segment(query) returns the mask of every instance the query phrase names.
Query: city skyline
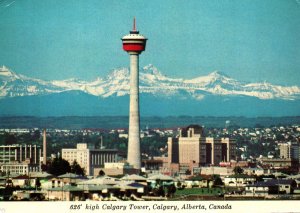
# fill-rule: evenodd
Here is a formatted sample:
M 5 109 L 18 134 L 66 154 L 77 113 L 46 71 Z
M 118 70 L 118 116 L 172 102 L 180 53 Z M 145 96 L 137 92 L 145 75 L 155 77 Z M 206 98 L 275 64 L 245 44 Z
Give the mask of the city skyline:
M 218 210 L 237 209 L 232 200 L 250 201 L 263 200 L 300 200 L 300 130 L 299 119 L 300 87 L 297 80 L 300 76 L 300 44 L 299 15 L 300 0 L 281 1 L 235 0 L 190 1 L 170 0 L 163 1 L 113 0 L 64 1 L 56 0 L 0 0 L 0 27 L 2 31 L 0 42 L 0 165 L 0 201 L 88 201 L 85 203 L 68 205 L 68 210 L 104 210 L 123 211 L 127 208 L 134 211 L 153 210 L 165 211 Z M 115 204 L 89 204 L 90 201 L 119 201 Z M 135 201 L 156 201 L 148 204 L 135 204 Z M 10 210 L 5 204 L 0 213 Z M 139 56 L 146 48 L 147 42 L 147 50 L 139 61 Z M 202 203 L 196 204 L 185 203 L 196 200 Z
M 40 2 L 35 0 L 23 2 L 8 0 L 0 1 L 0 28 L 4 29 L 0 46 L 3 53 L 0 57 L 0 62 L 18 73 L 32 77 L 50 80 L 72 78 L 93 79 L 99 76 L 105 76 L 113 69 L 120 67 L 128 67 L 125 54 L 121 50 L 120 39 L 124 32 L 127 32 L 134 16 L 138 19 L 136 28 L 151 39 L 140 63 L 143 66 L 152 63 L 169 76 L 189 78 L 207 74 L 213 71 L 217 70 L 244 81 L 266 81 L 277 84 L 292 85 L 299 85 L 298 81 L 300 64 L 298 59 L 300 55 L 299 46 L 299 5 L 298 1 L 215 1 L 203 2 L 191 1 L 184 3 L 177 1 L 152 2 L 140 1 L 87 1 L 83 2 L 59 1 L 48 1 Z M 155 51 L 159 47 L 160 54 Z

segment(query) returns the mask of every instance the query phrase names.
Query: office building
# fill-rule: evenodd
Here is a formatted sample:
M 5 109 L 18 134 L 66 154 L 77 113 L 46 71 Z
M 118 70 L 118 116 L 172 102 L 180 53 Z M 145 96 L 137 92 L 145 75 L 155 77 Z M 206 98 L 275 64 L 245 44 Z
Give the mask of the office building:
M 193 167 L 201 166 L 214 165 L 218 165 L 222 162 L 228 162 L 236 159 L 236 145 L 235 141 L 228 138 L 223 138 L 217 139 L 209 137 L 204 137 L 203 130 L 202 126 L 196 125 L 191 125 L 186 128 L 181 129 L 177 138 L 168 137 L 168 160 L 169 164 L 178 164 L 181 166 L 186 166 L 193 165 Z
M 40 146 L 34 145 L 28 145 L 24 144 L 26 145 L 4 145 L 0 146 L 0 164 L 15 162 L 19 162 L 19 163 L 30 160 L 28 161 L 31 163 L 36 164 L 40 164 L 41 150 Z
M 280 158 L 294 159 L 299 160 L 299 143 L 297 142 L 288 142 L 286 143 L 280 143 L 278 144 L 280 153 Z
M 40 171 L 41 161 L 41 149 L 39 146 L 35 145 L 28 145 L 24 144 L 26 145 L 4 145 L 0 146 L 0 170 L 6 174 L 28 174 L 28 172 L 36 172 Z
M 104 165 L 104 163 L 111 162 L 117 162 L 118 158 L 118 153 L 116 149 L 95 149 L 95 146 L 93 145 L 88 144 L 84 143 L 78 143 L 76 148 L 74 149 L 68 148 L 62 149 L 62 158 L 66 160 L 72 165 L 75 160 L 85 171 L 86 175 L 94 175 L 94 169 L 97 168 L 102 168 Z

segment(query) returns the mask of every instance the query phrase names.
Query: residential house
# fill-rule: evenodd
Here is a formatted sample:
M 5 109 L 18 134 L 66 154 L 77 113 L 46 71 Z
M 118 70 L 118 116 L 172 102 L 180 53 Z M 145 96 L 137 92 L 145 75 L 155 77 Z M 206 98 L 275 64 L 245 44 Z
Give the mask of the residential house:
M 296 183 L 294 180 L 280 179 L 274 179 L 266 181 L 265 181 L 254 183 L 256 184 L 251 184 L 247 185 L 245 189 L 246 195 L 259 196 L 264 196 L 272 194 L 292 194 L 294 193 L 294 189 L 296 189 Z
M 256 177 L 244 174 L 235 174 L 237 175 L 232 175 L 225 177 L 223 183 L 224 181 L 225 186 L 240 187 L 245 187 L 246 185 L 253 184 L 255 181 L 256 183 Z
M 184 185 L 188 188 L 198 187 L 201 188 L 211 188 L 213 185 L 213 181 L 211 177 L 212 176 L 193 176 L 184 180 Z

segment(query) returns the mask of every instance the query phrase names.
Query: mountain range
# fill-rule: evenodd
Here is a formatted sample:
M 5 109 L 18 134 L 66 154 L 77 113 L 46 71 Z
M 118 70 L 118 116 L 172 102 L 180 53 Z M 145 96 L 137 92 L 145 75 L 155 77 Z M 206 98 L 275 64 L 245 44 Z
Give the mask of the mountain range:
M 204 76 L 191 79 L 175 78 L 168 77 L 164 75 L 154 66 L 150 64 L 140 69 L 140 73 L 141 115 L 148 115 L 166 116 L 171 115 L 199 115 L 222 116 L 290 116 L 299 115 L 300 91 L 300 86 L 289 86 L 275 85 L 265 82 L 259 83 L 238 81 L 220 72 L 216 71 Z M 86 115 L 90 116 L 97 115 L 128 115 L 129 87 L 129 70 L 125 68 L 116 69 L 111 72 L 104 78 L 98 78 L 92 81 L 88 81 L 77 79 L 73 79 L 49 81 L 28 77 L 14 72 L 3 65 L 0 69 L 0 115 L 22 115 L 53 116 Z

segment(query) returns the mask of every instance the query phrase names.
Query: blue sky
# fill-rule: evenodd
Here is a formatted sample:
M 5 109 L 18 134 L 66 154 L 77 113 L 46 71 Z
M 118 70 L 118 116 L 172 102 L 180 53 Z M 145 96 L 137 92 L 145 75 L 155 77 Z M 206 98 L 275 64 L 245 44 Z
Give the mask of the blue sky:
M 300 69 L 300 0 L 191 0 L 187 1 L 179 0 L 144 0 L 38 0 L 0 0 L 0 65 L 6 65 L 18 73 L 47 80 L 73 78 L 79 78 L 90 80 L 98 76 L 105 77 L 112 69 L 120 67 L 128 67 L 129 61 L 128 55 L 122 49 L 120 38 L 132 28 L 132 18 L 137 17 L 137 29 L 148 38 L 147 48 L 140 58 L 140 65 L 153 64 L 168 76 L 173 77 L 192 78 L 218 70 L 236 79 L 253 82 L 262 81 L 285 85 L 299 85 Z

